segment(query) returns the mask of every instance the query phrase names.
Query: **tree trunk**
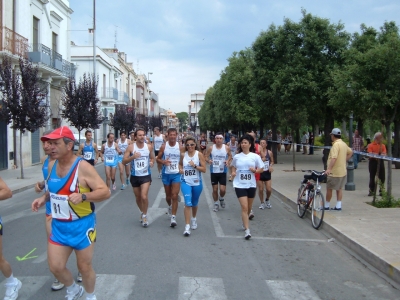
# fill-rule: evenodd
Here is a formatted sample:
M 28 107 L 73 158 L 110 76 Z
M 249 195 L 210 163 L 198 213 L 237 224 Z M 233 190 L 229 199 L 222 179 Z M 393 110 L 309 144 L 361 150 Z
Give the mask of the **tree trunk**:
M 393 157 L 399 158 L 400 156 L 400 120 L 396 120 L 394 123 L 394 150 Z M 400 169 L 400 162 L 395 162 L 395 167 L 396 169 Z
M 357 128 L 359 132 L 359 135 L 363 137 L 364 138 L 365 138 L 364 135 L 364 120 L 360 119 L 358 119 L 357 124 Z
M 390 199 L 392 191 L 392 161 L 388 160 L 387 163 L 388 167 L 387 174 L 387 191 L 388 199 L 390 202 Z M 387 155 L 388 157 L 392 157 L 392 139 L 391 126 L 391 122 L 386 122 L 385 127 L 386 125 L 387 141 Z
M 271 121 L 272 139 L 273 141 L 271 146 L 273 147 L 271 148 L 273 155 L 274 159 L 274 163 L 278 163 L 277 152 L 277 143 L 274 141 L 277 141 L 277 125 L 275 121 L 275 117 L 273 116 L 271 117 Z
M 259 123 L 260 139 L 264 137 L 263 135 L 264 133 L 264 120 L 262 119 L 260 119 Z
M 20 158 L 20 163 L 21 175 L 20 179 L 24 179 L 23 161 L 22 148 L 22 135 L 23 135 L 21 131 L 20 132 L 20 148 L 19 150 L 20 154 L 19 152 Z
M 300 143 L 300 131 L 299 127 L 297 127 L 296 132 L 296 138 L 295 140 L 297 145 L 296 146 L 297 150 L 296 148 L 296 152 L 300 152 L 301 150 L 299 146 L 301 146 Z
M 329 109 L 327 109 L 325 117 L 324 132 L 325 141 L 324 146 L 331 146 L 332 144 L 331 138 L 330 135 L 331 130 L 334 128 L 334 119 L 332 114 L 333 112 Z M 323 154 L 324 154 L 322 159 L 324 167 L 324 170 L 328 169 L 327 168 L 327 163 L 329 152 L 329 150 L 328 149 L 324 149 Z
M 296 142 L 294 140 L 292 144 L 293 146 L 293 171 L 296 171 L 296 167 L 295 154 L 297 146 Z
M 344 118 L 342 121 L 342 130 L 341 128 L 342 133 L 342 137 L 346 137 L 348 136 L 347 131 L 346 125 L 346 121 Z M 349 129 L 349 132 L 351 132 L 351 129 Z

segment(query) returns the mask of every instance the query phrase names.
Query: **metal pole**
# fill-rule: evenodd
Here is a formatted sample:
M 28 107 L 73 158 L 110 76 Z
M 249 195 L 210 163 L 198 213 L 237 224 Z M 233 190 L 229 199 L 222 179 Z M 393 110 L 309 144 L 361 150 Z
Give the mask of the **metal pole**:
M 354 177 L 354 167 L 353 156 L 351 156 L 347 164 L 347 182 L 345 185 L 345 190 L 349 191 L 353 191 L 355 190 Z M 353 124 L 353 113 L 350 114 L 349 131 L 349 147 L 352 148 L 353 140 L 353 130 L 352 132 Z
M 93 0 L 93 78 L 95 81 L 97 77 L 96 76 L 96 33 L 95 35 L 96 27 L 96 0 Z M 94 140 L 96 144 L 98 144 L 97 137 L 97 129 L 94 129 Z M 96 92 L 97 94 L 97 91 Z

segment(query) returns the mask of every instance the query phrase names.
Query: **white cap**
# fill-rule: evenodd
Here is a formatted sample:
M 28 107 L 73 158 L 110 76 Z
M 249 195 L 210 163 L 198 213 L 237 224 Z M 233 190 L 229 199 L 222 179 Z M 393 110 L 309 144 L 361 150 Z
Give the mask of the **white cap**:
M 332 135 L 341 135 L 341 130 L 338 128 L 333 128 L 331 133 L 329 134 Z

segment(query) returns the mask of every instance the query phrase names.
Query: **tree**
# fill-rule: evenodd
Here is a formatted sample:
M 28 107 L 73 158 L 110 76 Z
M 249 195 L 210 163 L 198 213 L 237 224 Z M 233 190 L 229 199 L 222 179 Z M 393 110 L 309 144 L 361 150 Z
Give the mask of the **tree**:
M 110 126 L 114 128 L 117 131 L 122 131 L 122 130 L 128 133 L 130 131 L 134 129 L 135 125 L 135 112 L 134 108 L 125 106 L 126 105 L 116 105 L 116 109 L 114 114 L 110 121 Z
M 84 73 L 77 86 L 74 78 L 69 79 L 65 87 L 65 96 L 62 102 L 63 106 L 62 112 L 62 116 L 70 122 L 79 132 L 79 140 L 80 138 L 80 132 L 84 129 L 98 129 L 103 120 L 103 117 L 100 108 L 100 101 L 97 95 L 98 80 L 94 74 L 88 74 Z
M 21 58 L 19 60 L 19 73 L 13 70 L 10 58 L 3 57 L 3 61 L 0 70 L 0 75 L 2 83 L 1 88 L 2 98 L 1 117 L 8 124 L 12 122 L 12 128 L 20 131 L 20 152 L 21 180 L 24 176 L 22 153 L 22 136 L 26 131 L 33 132 L 44 126 L 49 118 L 48 111 L 48 104 L 47 89 L 40 81 L 38 75 L 38 68 L 33 66 L 31 62 Z
M 180 126 L 181 132 L 182 130 L 185 131 L 187 129 L 186 122 L 188 122 L 188 119 L 189 117 L 187 112 L 180 112 L 176 114 L 177 119 L 178 118 Z

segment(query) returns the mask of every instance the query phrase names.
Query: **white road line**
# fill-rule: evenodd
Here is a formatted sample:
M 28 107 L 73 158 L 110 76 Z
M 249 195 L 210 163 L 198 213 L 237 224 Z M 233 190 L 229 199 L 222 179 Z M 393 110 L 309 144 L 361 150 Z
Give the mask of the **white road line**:
M 36 216 L 42 212 L 40 211 L 37 213 L 32 212 L 32 210 L 31 209 L 28 209 L 12 214 L 2 217 L 3 224 L 9 222 L 22 218 L 33 216 Z
M 307 282 L 297 281 L 284 281 L 266 280 L 269 289 L 275 299 L 280 300 L 290 300 L 294 299 L 299 300 L 320 300 L 317 294 L 312 289 Z
M 327 240 L 315 239 L 306 239 L 288 238 L 284 238 L 268 237 L 252 236 L 251 239 L 267 240 L 286 241 L 290 241 L 309 242 L 316 242 L 321 243 L 321 242 L 325 243 L 326 241 Z M 225 235 L 224 238 L 234 238 L 243 239 L 243 236 L 239 236 Z
M 204 183 L 203 182 L 204 193 L 207 201 L 211 216 L 213 224 L 215 231 L 217 237 L 225 237 L 225 235 L 220 224 L 219 219 L 216 213 L 216 212 L 213 211 L 214 202 L 211 198 L 209 190 L 206 184 Z
M 40 255 L 31 262 L 33 263 L 41 263 L 47 260 L 47 251 L 46 251 Z
M 164 199 L 166 196 L 165 192 L 164 187 L 161 187 L 159 192 L 158 193 L 156 198 L 152 206 L 152 208 L 159 208 L 159 206 L 163 197 Z
M 132 293 L 136 277 L 137 276 L 131 275 L 125 275 L 103 274 L 97 274 L 96 281 L 95 292 L 98 300 L 116 299 L 121 300 L 127 300 Z
M 16 277 L 22 282 L 22 286 L 19 292 L 18 300 L 26 300 L 31 299 L 32 295 L 35 295 L 50 278 L 50 276 L 28 276 L 24 277 Z M 0 285 L 0 295 L 4 295 L 6 290 L 4 285 L 5 283 L 5 279 Z M 50 284 L 48 288 L 50 289 Z
M 195 300 L 201 300 L 205 299 L 214 300 L 226 300 L 227 298 L 222 278 L 213 278 L 191 277 L 179 277 L 179 285 L 178 300 L 188 300 L 186 299 Z

